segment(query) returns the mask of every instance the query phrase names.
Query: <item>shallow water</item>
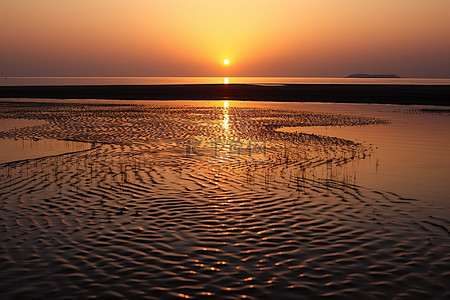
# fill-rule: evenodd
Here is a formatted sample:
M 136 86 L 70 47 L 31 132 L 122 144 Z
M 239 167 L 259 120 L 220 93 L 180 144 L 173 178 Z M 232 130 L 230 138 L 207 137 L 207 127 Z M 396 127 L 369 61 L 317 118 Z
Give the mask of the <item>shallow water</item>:
M 421 111 L 422 107 L 407 108 L 399 106 L 376 106 L 366 105 L 353 112 L 347 105 L 332 105 L 335 113 L 348 113 L 389 119 L 391 123 L 381 126 L 364 126 L 332 127 L 317 126 L 305 127 L 288 127 L 279 129 L 288 132 L 294 131 L 342 138 L 366 144 L 371 144 L 376 148 L 370 158 L 342 166 L 337 172 L 346 172 L 355 173 L 358 184 L 367 187 L 377 190 L 391 191 L 406 197 L 430 201 L 450 208 L 450 190 L 447 183 L 450 176 L 450 113 L 443 108 L 434 109 L 444 109 L 445 113 L 425 113 Z
M 0 164 L 10 162 L 31 159 L 35 159 L 47 156 L 61 155 L 66 153 L 86 150 L 92 147 L 92 143 L 85 143 L 73 141 L 40 138 L 35 136 L 35 137 L 27 139 L 22 139 L 0 138 Z M 32 131 L 39 127 L 49 125 L 46 121 L 42 120 L 24 119 L 0 119 L 0 131 L 6 132 L 20 130 L 27 130 Z
M 413 199 L 371 186 L 365 186 L 348 171 L 338 171 L 341 165 L 359 164 L 377 155 L 376 146 L 323 136 L 278 132 L 279 128 L 305 126 L 370 126 L 382 128 L 397 126 L 394 118 L 387 120 L 379 116 L 398 113 L 390 107 L 339 106 L 347 115 L 323 113 L 327 111 L 337 112 L 338 107 L 308 104 L 243 103 L 212 107 L 200 102 L 195 106 L 174 105 L 168 102 L 163 105 L 102 105 L 82 103 L 24 103 L 0 105 L 0 116 L 45 120 L 51 125 L 0 132 L 0 136 L 21 139 L 39 138 L 62 139 L 96 143 L 87 151 L 34 160 L 11 163 L 0 166 L 0 293 L 3 298 L 147 298 L 151 299 L 190 298 L 308 299 L 321 297 L 362 298 L 444 298 L 449 296 L 450 245 L 448 207 L 430 200 Z
M 0 164 L 8 162 L 20 161 L 21 160 L 35 159 L 47 156 L 51 156 L 60 155 L 71 152 L 76 152 L 90 149 L 93 145 L 90 143 L 86 143 L 52 139 L 43 139 L 39 140 L 25 139 L 16 140 L 12 139 L 0 139 L 0 149 L 2 149 L 0 156 Z

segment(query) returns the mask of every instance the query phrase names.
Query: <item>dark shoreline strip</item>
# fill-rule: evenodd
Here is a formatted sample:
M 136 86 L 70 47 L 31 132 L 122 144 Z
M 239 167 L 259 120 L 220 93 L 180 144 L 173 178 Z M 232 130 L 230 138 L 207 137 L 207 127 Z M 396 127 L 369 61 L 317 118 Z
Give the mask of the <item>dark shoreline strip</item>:
M 212 84 L 198 85 L 119 85 L 57 86 L 0 86 L 0 98 L 40 98 L 63 99 L 112 99 L 135 100 L 243 100 L 268 101 L 317 102 L 367 103 L 396 104 L 450 105 L 450 85 L 367 85 L 353 84 L 349 85 L 343 84 L 289 84 L 281 86 L 263 86 L 243 84 Z

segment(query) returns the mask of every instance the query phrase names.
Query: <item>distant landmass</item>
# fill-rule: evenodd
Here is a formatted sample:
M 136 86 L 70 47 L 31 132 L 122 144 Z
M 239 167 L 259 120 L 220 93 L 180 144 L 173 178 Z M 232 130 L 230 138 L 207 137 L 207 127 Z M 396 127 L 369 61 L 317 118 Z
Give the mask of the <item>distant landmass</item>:
M 346 78 L 401 78 L 401 77 L 394 74 L 353 74 L 346 76 Z

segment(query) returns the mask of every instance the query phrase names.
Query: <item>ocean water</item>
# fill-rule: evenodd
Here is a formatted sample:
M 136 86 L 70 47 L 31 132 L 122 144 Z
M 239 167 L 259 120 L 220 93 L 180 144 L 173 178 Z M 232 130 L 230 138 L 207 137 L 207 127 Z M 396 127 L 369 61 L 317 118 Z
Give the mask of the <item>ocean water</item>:
M 0 86 L 55 85 L 150 85 L 173 84 L 254 84 L 267 85 L 290 84 L 394 84 L 417 85 L 450 85 L 450 79 L 428 78 L 339 78 L 333 77 L 329 78 L 325 77 L 0 77 Z

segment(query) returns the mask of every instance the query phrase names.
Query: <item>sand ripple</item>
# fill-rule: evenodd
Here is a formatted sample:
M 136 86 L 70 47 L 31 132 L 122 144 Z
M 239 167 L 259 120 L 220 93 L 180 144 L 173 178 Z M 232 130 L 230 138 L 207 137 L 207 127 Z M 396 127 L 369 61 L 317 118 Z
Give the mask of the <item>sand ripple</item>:
M 0 268 L 0 293 L 3 298 L 147 298 L 151 299 L 190 298 L 308 299 L 321 297 L 338 298 L 449 298 L 450 269 L 449 242 L 450 220 L 436 216 L 439 208 L 386 192 L 359 187 L 345 174 L 319 178 L 313 166 L 327 164 L 331 166 L 370 155 L 370 149 L 349 141 L 305 135 L 278 133 L 275 129 L 293 123 L 383 123 L 379 120 L 279 111 L 229 109 L 229 126 L 223 126 L 223 111 L 215 109 L 82 106 L 54 105 L 33 111 L 22 103 L 15 111 L 2 108 L 3 116 L 36 118 L 46 112 L 51 125 L 0 133 L 7 136 L 28 137 L 63 138 L 96 142 L 97 146 L 89 151 L 1 165 L 0 170 Z M 241 153 L 230 150 L 231 137 L 239 138 L 247 146 L 249 140 L 265 147 Z M 195 150 L 186 152 L 186 145 L 194 136 Z M 211 148 L 211 141 L 226 141 L 217 149 Z

